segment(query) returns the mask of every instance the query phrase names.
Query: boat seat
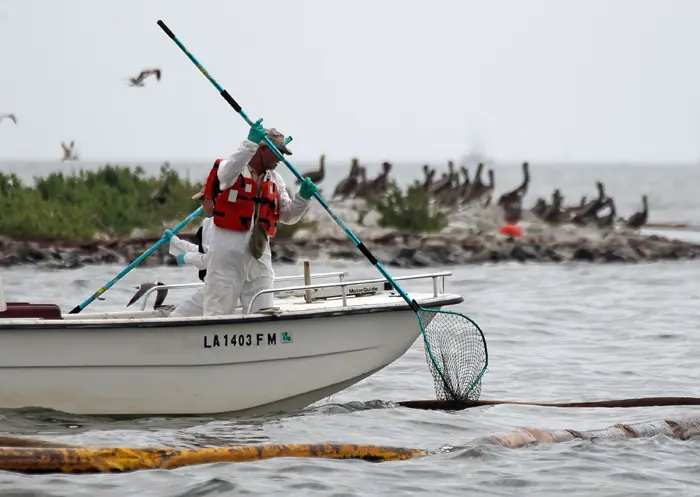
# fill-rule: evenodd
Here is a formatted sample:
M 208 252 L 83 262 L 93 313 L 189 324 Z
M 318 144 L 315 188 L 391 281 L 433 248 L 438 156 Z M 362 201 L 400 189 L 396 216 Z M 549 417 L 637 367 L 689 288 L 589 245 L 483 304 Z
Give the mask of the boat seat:
M 0 313 L 0 319 L 32 318 L 33 319 L 63 319 L 62 316 L 60 307 L 55 304 L 33 304 L 25 302 L 6 302 L 7 309 Z

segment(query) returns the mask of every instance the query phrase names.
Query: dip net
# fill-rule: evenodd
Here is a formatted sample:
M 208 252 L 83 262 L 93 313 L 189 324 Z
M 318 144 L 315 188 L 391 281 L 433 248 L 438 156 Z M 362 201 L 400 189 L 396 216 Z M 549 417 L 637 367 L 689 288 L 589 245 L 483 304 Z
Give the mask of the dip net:
M 486 341 L 482 331 L 477 324 L 465 315 L 453 311 L 429 309 L 421 307 L 418 314 L 424 340 L 426 359 L 433 378 L 437 400 L 452 400 L 457 401 L 478 400 L 481 392 L 481 380 L 488 364 L 488 357 Z

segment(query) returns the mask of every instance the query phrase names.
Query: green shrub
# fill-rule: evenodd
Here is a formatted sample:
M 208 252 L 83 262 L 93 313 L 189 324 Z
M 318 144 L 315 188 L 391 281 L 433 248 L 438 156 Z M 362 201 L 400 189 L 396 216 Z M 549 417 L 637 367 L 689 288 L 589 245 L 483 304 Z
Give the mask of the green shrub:
M 447 225 L 446 215 L 431 205 L 429 196 L 425 191 L 423 187 L 414 185 L 409 187 L 405 196 L 397 186 L 391 184 L 388 191 L 384 196 L 371 199 L 368 204 L 380 213 L 379 226 L 396 228 L 400 230 L 418 233 L 439 231 Z
M 137 228 L 149 230 L 155 234 L 163 231 L 162 222 L 183 219 L 199 206 L 199 202 L 191 199 L 192 194 L 201 188 L 202 184 L 183 181 L 166 163 L 162 166 L 158 177 L 146 177 L 142 168 L 138 167 L 133 170 L 126 167 L 107 165 L 95 171 L 81 171 L 68 175 L 61 173 L 53 173 L 45 177 L 34 178 L 34 186 L 26 186 L 14 175 L 0 174 L 0 234 L 14 239 L 39 240 L 88 241 L 98 232 L 126 238 Z M 167 194 L 159 201 L 150 197 L 159 189 L 167 189 Z M 196 227 L 201 220 L 194 220 L 190 226 Z

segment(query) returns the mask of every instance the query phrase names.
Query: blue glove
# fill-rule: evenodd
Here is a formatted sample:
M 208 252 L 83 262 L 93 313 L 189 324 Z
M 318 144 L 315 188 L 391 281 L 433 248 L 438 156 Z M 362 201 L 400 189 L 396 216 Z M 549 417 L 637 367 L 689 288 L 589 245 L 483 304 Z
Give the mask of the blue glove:
M 167 241 L 169 242 L 172 238 L 174 235 L 174 234 L 170 229 L 166 229 L 163 234 L 163 238 Z
M 299 191 L 299 195 L 305 200 L 309 200 L 317 190 L 316 184 L 307 177 L 301 182 L 301 186 Z
M 185 264 L 185 260 L 184 260 L 186 253 L 184 252 L 179 254 L 178 255 L 176 258 L 178 265 L 183 265 Z
M 254 124 L 251 128 L 248 136 L 248 140 L 254 143 L 259 144 L 263 139 L 266 135 L 266 132 L 263 126 L 260 123 L 264 120 L 260 117 Z

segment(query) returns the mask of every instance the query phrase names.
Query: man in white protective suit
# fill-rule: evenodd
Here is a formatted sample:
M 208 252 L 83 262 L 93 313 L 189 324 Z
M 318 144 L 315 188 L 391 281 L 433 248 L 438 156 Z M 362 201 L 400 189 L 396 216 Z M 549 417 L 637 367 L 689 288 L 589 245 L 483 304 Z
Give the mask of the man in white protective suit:
M 273 287 L 274 280 L 269 239 L 275 236 L 278 222 L 295 225 L 302 217 L 318 187 L 308 178 L 304 178 L 298 192 L 290 199 L 283 178 L 275 170 L 280 160 L 262 139 L 266 136 L 282 154 L 293 155 L 286 145 L 284 135 L 273 128 L 263 129 L 260 118 L 251 128 L 247 138 L 227 160 L 217 160 L 208 177 L 205 188 L 203 205 L 205 212 L 212 214 L 213 221 L 208 255 L 207 270 L 203 292 L 203 316 L 232 314 L 239 297 L 244 312 L 257 292 Z M 251 312 L 273 307 L 273 294 L 265 294 L 256 299 Z
M 177 265 L 191 265 L 195 267 L 199 270 L 199 276 L 200 280 L 205 281 L 206 272 L 213 220 L 211 217 L 205 217 L 197 233 L 198 245 L 189 242 L 180 238 L 169 230 L 165 230 L 165 234 L 170 241 L 170 246 L 169 253 L 176 257 Z M 169 315 L 169 317 L 182 317 L 203 316 L 203 288 L 199 288 L 194 295 L 174 309 Z M 204 190 L 203 190 L 192 196 L 192 199 L 198 199 L 204 197 Z

